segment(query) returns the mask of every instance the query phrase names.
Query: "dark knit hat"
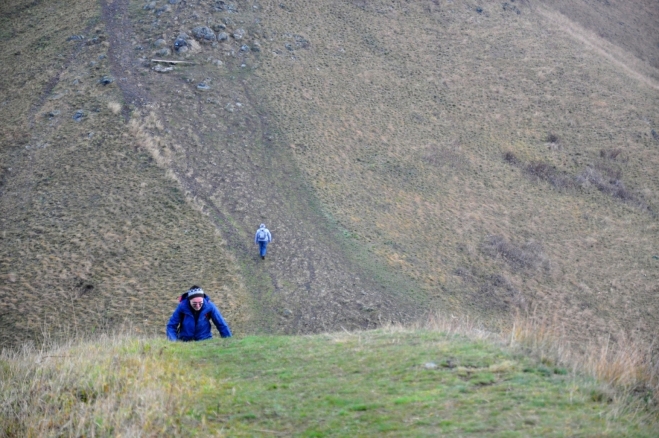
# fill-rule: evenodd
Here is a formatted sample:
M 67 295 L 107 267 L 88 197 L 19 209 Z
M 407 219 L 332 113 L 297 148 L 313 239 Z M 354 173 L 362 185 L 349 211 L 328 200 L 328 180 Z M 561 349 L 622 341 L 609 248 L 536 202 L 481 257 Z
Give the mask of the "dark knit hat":
M 187 293 L 187 299 L 191 299 L 197 297 L 203 297 L 206 295 L 205 294 L 201 287 L 195 285 L 190 288 Z

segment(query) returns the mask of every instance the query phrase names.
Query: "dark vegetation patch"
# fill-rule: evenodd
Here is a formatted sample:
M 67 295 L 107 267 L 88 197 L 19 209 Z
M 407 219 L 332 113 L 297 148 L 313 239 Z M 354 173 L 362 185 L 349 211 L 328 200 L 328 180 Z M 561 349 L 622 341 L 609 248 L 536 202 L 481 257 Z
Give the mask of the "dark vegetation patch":
M 619 148 L 608 150 L 604 149 L 600 150 L 600 158 L 603 160 L 587 166 L 581 172 L 575 175 L 559 169 L 555 166 L 541 161 L 532 161 L 525 163 L 521 160 L 511 151 L 506 151 L 503 155 L 503 160 L 510 165 L 521 168 L 532 181 L 541 181 L 549 183 L 554 189 L 564 192 L 573 192 L 577 189 L 586 190 L 590 187 L 594 187 L 599 191 L 629 205 L 655 216 L 656 214 L 642 195 L 628 188 L 622 180 L 622 168 L 608 164 L 606 162 L 625 163 L 629 160 Z
M 594 166 L 590 166 L 583 170 L 575 179 L 578 185 L 583 188 L 587 188 L 592 185 L 599 191 L 627 204 L 633 206 L 649 213 L 654 216 L 654 212 L 640 194 L 635 193 L 627 188 L 622 180 L 622 171 L 599 165 Z
M 500 273 L 491 274 L 480 272 L 477 268 L 473 267 L 469 268 L 461 266 L 454 270 L 454 274 L 461 278 L 470 288 L 470 294 L 473 298 L 472 301 L 477 306 L 489 311 L 495 310 L 498 312 L 508 312 L 514 309 L 520 309 L 524 310 L 528 308 L 528 301 L 520 291 L 511 282 L 504 274 Z
M 625 162 L 625 164 L 628 160 L 628 157 L 624 154 L 622 148 L 615 148 L 611 149 L 600 149 L 600 156 L 602 159 L 614 161 Z
M 558 190 L 563 191 L 573 189 L 575 188 L 575 179 L 569 174 L 567 172 L 558 170 L 555 166 L 539 161 L 532 161 L 525 165 L 523 168 L 525 172 L 532 180 L 548 182 L 551 186 Z
M 558 144 L 559 142 L 559 137 L 554 133 L 549 133 L 546 138 L 546 142 L 554 144 Z
M 542 245 L 534 241 L 529 241 L 521 245 L 515 245 L 502 236 L 498 235 L 492 235 L 487 237 L 480 247 L 482 253 L 493 258 L 501 258 L 510 266 L 513 271 L 517 271 L 537 269 L 550 270 L 550 265 L 549 260 L 544 253 Z

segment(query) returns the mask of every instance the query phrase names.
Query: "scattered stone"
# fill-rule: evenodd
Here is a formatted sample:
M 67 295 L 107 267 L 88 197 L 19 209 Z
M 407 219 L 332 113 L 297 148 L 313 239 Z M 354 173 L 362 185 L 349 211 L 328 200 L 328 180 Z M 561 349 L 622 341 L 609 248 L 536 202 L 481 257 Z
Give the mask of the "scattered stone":
M 153 44 L 154 47 L 159 49 L 165 47 L 167 44 L 165 40 L 161 38 L 159 39 L 157 39 Z
M 310 45 L 309 41 L 304 38 L 303 36 L 295 34 L 294 37 L 296 47 L 304 49 L 308 48 Z
M 210 27 L 214 30 L 212 31 L 218 32 L 222 31 L 226 29 L 226 25 L 222 23 L 216 23 L 218 24 L 214 24 Z
M 220 41 L 224 41 L 228 40 L 229 36 L 226 32 L 219 32 L 217 36 L 217 40 Z
M 99 37 L 95 37 L 87 41 L 86 45 L 93 45 L 100 44 L 103 40 L 104 39 Z
M 223 65 L 223 62 L 220 60 L 215 60 L 211 63 L 213 63 L 213 65 L 219 66 L 218 67 Z
M 73 35 L 69 37 L 68 36 L 67 41 L 79 41 L 84 40 L 84 36 L 82 35 Z
M 167 5 L 164 6 L 157 9 L 156 10 L 156 15 L 159 16 L 164 13 L 167 12 L 171 12 L 171 6 Z
M 151 69 L 153 70 L 160 73 L 166 73 L 172 71 L 173 71 L 174 68 L 170 66 L 171 67 L 165 67 L 159 64 L 158 64 Z
M 435 369 L 437 368 L 437 364 L 433 362 L 427 362 L 429 363 L 425 363 L 424 366 L 427 369 Z
M 72 117 L 74 121 L 78 122 L 82 120 L 85 116 L 85 114 L 83 110 L 77 110 Z
M 248 52 L 250 51 L 250 47 L 248 45 L 244 44 L 240 47 L 240 52 Z
M 253 52 L 260 52 L 261 50 L 261 46 L 259 42 L 255 41 L 252 46 L 251 49 Z
M 156 2 L 154 1 L 148 3 L 142 8 L 145 10 L 154 10 L 156 6 Z
M 189 37 L 187 34 L 183 33 L 178 36 L 175 40 L 173 45 L 176 52 L 184 52 L 188 50 L 188 43 Z
M 114 82 L 114 78 L 113 78 L 110 76 L 104 76 L 98 81 L 103 85 L 108 85 Z
M 652 137 L 656 140 L 659 141 L 659 133 L 654 129 L 652 129 L 651 132 Z
M 168 48 L 164 48 L 162 49 L 157 51 L 156 54 L 156 55 L 161 56 L 167 56 L 171 55 L 171 50 Z
M 294 51 L 294 48 L 292 44 L 288 43 L 286 43 L 285 46 L 286 49 L 290 51 Z
M 285 308 L 283 311 L 283 315 L 286 317 L 289 317 L 293 315 L 293 312 L 289 309 Z
M 175 5 L 179 3 L 179 0 L 169 0 L 169 4 Z
M 144 47 L 140 45 L 137 45 L 135 48 L 136 51 L 140 51 L 144 50 Z
M 521 10 L 514 5 L 512 5 L 508 3 L 503 3 L 502 6 L 504 11 L 512 11 L 519 15 L 520 13 L 521 15 Z
M 201 91 L 205 91 L 210 90 L 210 86 L 205 83 L 206 82 L 202 82 L 197 85 L 197 89 Z
M 60 111 L 58 110 L 54 110 L 47 113 L 47 115 L 49 118 L 53 118 L 59 115 L 60 113 Z
M 193 35 L 202 42 L 209 42 L 216 41 L 217 38 L 213 30 L 206 26 L 197 26 L 192 31 Z
M 245 34 L 245 33 L 244 29 L 240 29 L 242 28 L 238 29 L 233 33 L 233 35 L 234 39 L 238 40 L 242 40 L 244 38 Z
M 477 7 L 476 10 L 476 12 L 480 14 L 481 13 L 483 12 L 483 8 L 479 7 Z
M 102 54 L 98 56 L 98 59 L 101 60 L 105 59 L 107 56 L 104 54 Z

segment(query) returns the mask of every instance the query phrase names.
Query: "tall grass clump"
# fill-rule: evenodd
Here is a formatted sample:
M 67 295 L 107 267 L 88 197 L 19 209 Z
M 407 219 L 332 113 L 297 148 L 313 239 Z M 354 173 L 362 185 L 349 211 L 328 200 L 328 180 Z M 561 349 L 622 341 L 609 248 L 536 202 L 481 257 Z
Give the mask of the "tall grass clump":
M 196 386 L 204 384 L 205 376 L 192 376 L 174 360 L 164 360 L 161 356 L 167 345 L 165 340 L 157 341 L 120 335 L 114 336 L 103 336 L 97 340 L 37 349 L 31 343 L 18 350 L 3 350 L 0 356 L 0 436 L 13 437 L 44 436 L 160 436 L 179 435 L 184 425 L 181 421 L 193 378 Z
M 542 316 L 517 314 L 513 323 L 502 335 L 513 346 L 519 346 L 528 350 L 545 362 L 558 364 L 569 367 L 575 372 L 587 374 L 609 386 L 612 391 L 610 396 L 626 399 L 633 395 L 638 401 L 642 401 L 649 409 L 656 412 L 659 407 L 659 357 L 653 347 L 622 333 L 615 340 L 610 336 L 594 339 L 585 344 L 573 342 L 559 325 Z
M 492 329 L 468 317 L 434 313 L 416 327 L 479 340 L 486 339 L 512 347 L 536 358 L 545 364 L 568 370 L 575 374 L 586 375 L 599 381 L 603 386 L 591 396 L 598 399 L 603 398 L 610 402 L 617 401 L 620 409 L 631 408 L 645 411 L 655 418 L 659 418 L 659 356 L 656 351 L 656 347 L 634 339 L 622 332 L 614 341 L 612 336 L 594 339 L 586 344 L 571 341 L 564 328 L 554 320 L 531 313 L 518 312 L 512 320 L 512 324 L 505 325 L 503 329 Z

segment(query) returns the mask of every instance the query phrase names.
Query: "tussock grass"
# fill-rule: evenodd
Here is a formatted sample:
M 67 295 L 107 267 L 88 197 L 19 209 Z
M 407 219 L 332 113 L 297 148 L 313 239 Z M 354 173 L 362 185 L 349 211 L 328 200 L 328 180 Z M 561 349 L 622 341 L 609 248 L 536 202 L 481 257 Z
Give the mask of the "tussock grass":
M 181 426 L 176 420 L 185 408 L 184 401 L 192 389 L 189 385 L 191 378 L 176 360 L 162 360 L 163 343 L 155 353 L 150 351 L 152 340 L 128 335 L 102 336 L 95 341 L 71 342 L 65 344 L 37 349 L 28 345 L 17 351 L 3 350 L 0 360 L 0 392 L 2 400 L 0 404 L 0 435 L 10 437 L 45 436 L 53 435 L 64 436 L 172 435 L 180 434 Z M 204 378 L 195 380 L 203 384 Z
M 566 328 L 555 319 L 527 312 L 517 311 L 511 322 L 503 325 L 498 329 L 494 329 L 473 318 L 440 313 L 435 313 L 412 327 L 417 330 L 422 329 L 463 336 L 477 340 L 486 340 L 517 349 L 547 365 L 564 367 L 575 373 L 588 375 L 602 383 L 604 392 L 616 397 L 622 405 L 638 409 L 637 401 L 641 403 L 643 409 L 659 414 L 659 359 L 655 346 L 640 339 L 635 339 L 621 332 L 615 339 L 610 336 L 600 337 L 584 343 L 575 342 Z M 389 330 L 407 330 L 401 326 L 392 326 Z
M 108 102 L 108 109 L 115 115 L 120 113 L 122 108 L 120 103 L 112 101 L 113 102 Z
M 624 333 L 620 333 L 614 340 L 611 336 L 601 337 L 586 343 L 579 344 L 572 341 L 565 328 L 544 317 L 517 314 L 512 326 L 503 331 L 502 340 L 508 339 L 509 346 L 517 345 L 528 349 L 544 362 L 570 367 L 572 370 L 588 374 L 616 390 L 616 397 L 626 398 L 633 396 L 645 402 L 648 406 L 656 411 L 659 406 L 659 358 L 655 346 L 640 339 L 635 339 Z

